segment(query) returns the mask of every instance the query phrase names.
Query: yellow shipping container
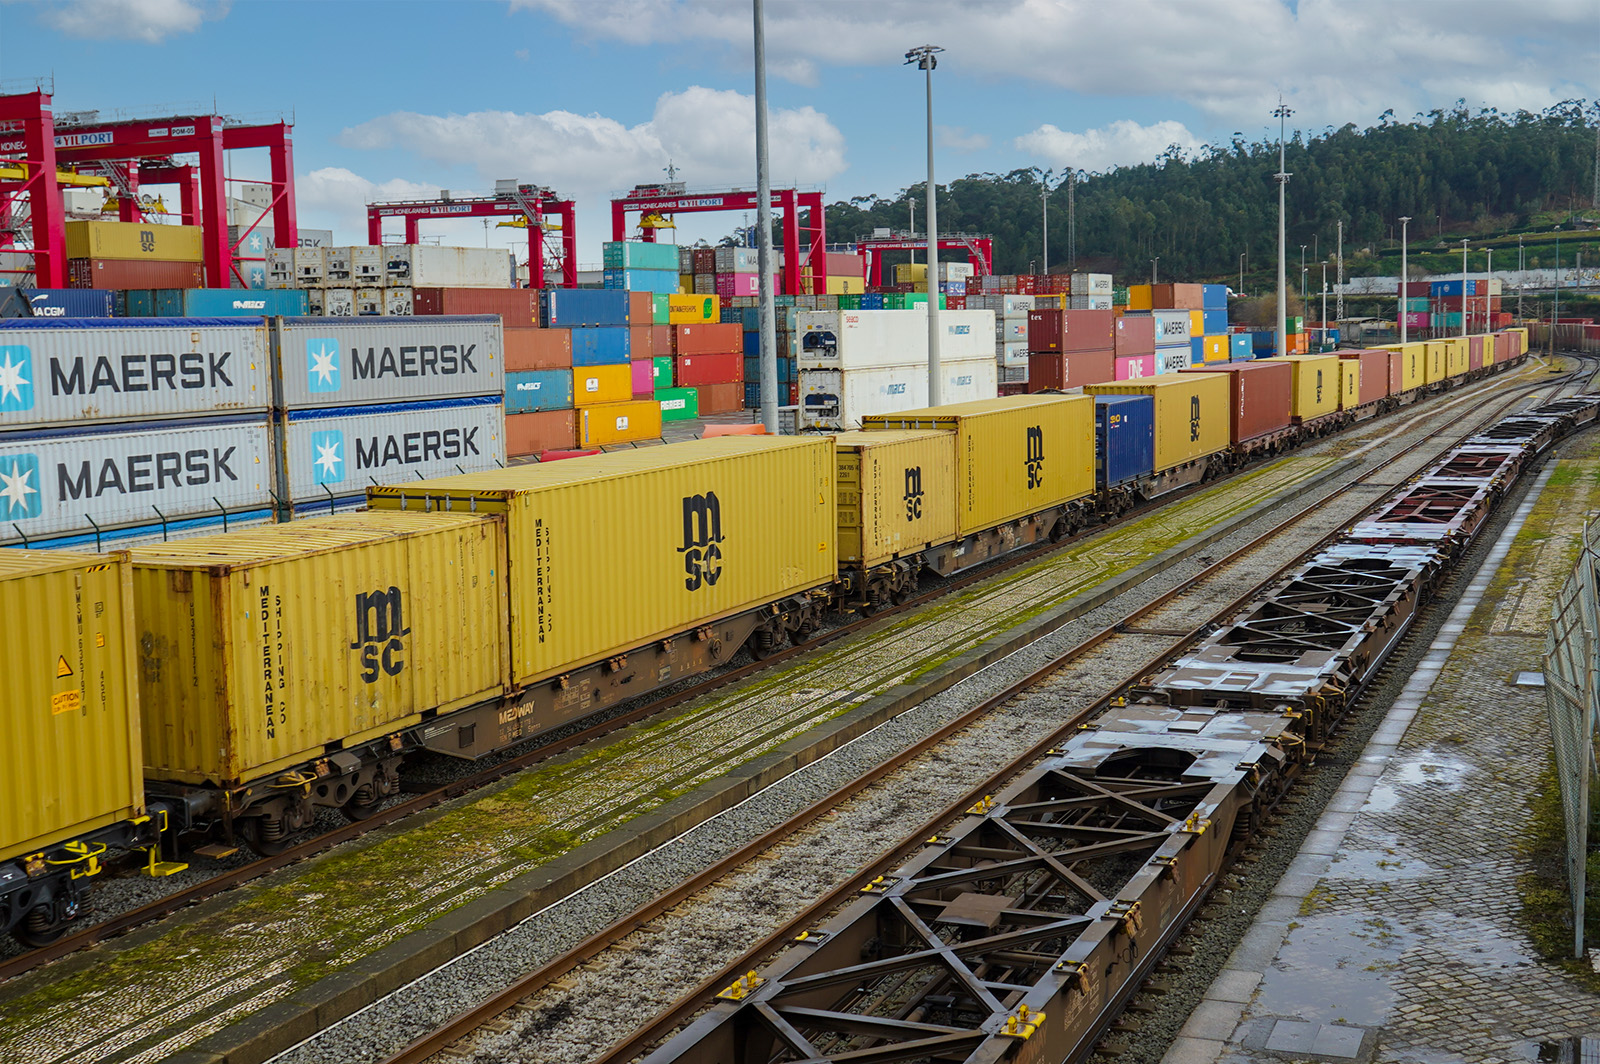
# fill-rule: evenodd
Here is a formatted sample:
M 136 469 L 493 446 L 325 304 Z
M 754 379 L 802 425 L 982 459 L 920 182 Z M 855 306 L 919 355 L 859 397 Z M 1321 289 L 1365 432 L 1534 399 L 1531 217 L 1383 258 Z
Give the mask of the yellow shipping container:
M 16 857 L 143 812 L 143 781 L 135 684 L 136 655 L 129 570 L 124 557 L 64 552 L 11 549 L 0 551 L 0 616 L 6 618 L 7 636 L 0 648 L 5 694 L 0 714 L 0 861 Z
M 1218 335 L 1214 336 L 1201 336 L 1203 361 L 1208 362 L 1226 362 L 1230 360 L 1231 352 L 1229 338 L 1225 335 Z
M 868 568 L 955 538 L 957 528 L 956 505 L 955 433 L 942 431 L 850 431 L 834 436 L 837 451 L 838 551 L 840 562 Z
M 927 263 L 901 263 L 894 266 L 894 284 L 914 284 L 921 283 L 925 285 L 927 280 Z
M 659 402 L 649 399 L 578 407 L 579 441 L 581 447 L 588 448 L 630 443 L 660 438 L 662 433 L 661 408 Z
M 1128 289 L 1129 300 L 1127 306 L 1128 310 L 1148 310 L 1153 309 L 1153 290 L 1151 285 L 1143 284 L 1139 285 L 1130 285 Z
M 1445 340 L 1446 350 L 1446 377 L 1464 376 L 1469 371 L 1470 356 L 1469 339 L 1461 337 Z
M 1305 422 L 1340 409 L 1340 357 L 1329 355 L 1292 355 L 1277 360 L 1291 362 L 1294 367 L 1291 400 L 1291 416 Z
M 325 756 L 328 743 L 354 744 L 419 724 L 424 710 L 449 711 L 504 696 L 508 674 L 505 536 L 501 519 L 479 515 L 375 512 L 342 515 L 131 549 L 140 652 L 140 681 L 146 771 L 150 777 L 187 783 L 240 784 Z
M 1093 402 L 1085 396 L 1035 395 L 998 398 L 861 418 L 865 431 L 937 429 L 956 433 L 956 473 L 959 502 L 957 513 L 958 532 L 964 536 L 1089 495 L 1094 491 Z
M 1227 374 L 1194 372 L 1158 376 L 1153 378 L 1087 385 L 1083 391 L 1089 395 L 1143 394 L 1153 396 L 1155 425 L 1155 472 L 1161 472 L 1227 449 L 1230 444 L 1231 383 Z
M 1487 368 L 1493 365 L 1495 360 L 1495 348 L 1496 336 L 1492 333 L 1483 335 L 1483 366 Z
M 865 290 L 864 278 L 852 276 L 846 277 L 829 275 L 826 282 L 827 295 L 863 294 Z
M 1401 358 L 1401 378 L 1400 387 L 1402 391 L 1409 391 L 1423 386 L 1426 382 L 1426 345 L 1420 341 L 1413 343 L 1381 345 L 1382 349 L 1397 353 Z
M 1340 381 L 1338 406 L 1340 410 L 1353 409 L 1360 405 L 1360 360 L 1356 358 L 1339 358 L 1339 377 Z
M 1443 380 L 1447 377 L 1448 354 L 1450 345 L 1448 341 L 1427 341 L 1423 344 L 1424 350 L 1423 362 L 1425 383 L 1432 384 Z
M 369 489 L 369 505 L 384 509 L 454 506 L 505 514 L 508 522 L 513 679 L 520 684 L 536 682 L 829 582 L 836 575 L 835 452 L 832 437 L 729 436 Z
M 201 231 L 200 227 L 145 224 L 104 221 L 73 221 L 65 224 L 67 258 L 82 258 L 190 262 L 200 262 L 203 258 Z
M 1203 337 L 1204 331 L 1203 312 L 1198 310 L 1189 310 L 1190 318 L 1190 337 Z
M 718 297 L 712 294 L 668 294 L 669 324 L 695 324 L 716 323 L 720 322 L 720 305 Z M 691 275 L 688 291 L 692 291 L 692 276 Z
M 628 402 L 632 400 L 632 364 L 625 363 L 618 365 L 609 365 L 582 367 L 573 367 L 573 404 L 578 407 L 606 403 Z

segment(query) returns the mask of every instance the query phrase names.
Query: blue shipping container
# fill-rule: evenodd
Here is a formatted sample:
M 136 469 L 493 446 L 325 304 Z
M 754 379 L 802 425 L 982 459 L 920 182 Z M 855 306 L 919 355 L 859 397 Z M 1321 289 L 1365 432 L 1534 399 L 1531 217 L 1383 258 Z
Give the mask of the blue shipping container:
M 1154 459 L 1154 399 L 1150 395 L 1095 396 L 1096 454 L 1096 482 L 1098 488 L 1113 487 L 1151 473 Z
M 1209 336 L 1221 335 L 1228 331 L 1228 322 L 1226 309 L 1206 309 L 1202 313 L 1203 334 Z
M 1254 359 L 1251 333 L 1235 333 L 1229 335 L 1230 351 L 1230 361 L 1242 361 Z
M 796 368 L 796 360 L 786 357 L 781 357 L 776 360 L 777 380 L 783 383 L 792 383 L 797 381 Z M 744 376 L 746 381 L 760 380 L 760 358 L 747 356 L 744 361 Z
M 602 264 L 605 269 L 642 269 L 678 273 L 679 249 L 677 245 L 639 241 L 607 241 L 602 244 Z
M 113 296 L 111 290 L 85 289 L 16 289 L 16 299 L 20 305 L 15 313 L 7 311 L 6 316 L 42 318 L 112 318 Z
M 155 312 L 158 317 L 224 317 L 305 316 L 307 312 L 307 293 L 303 290 L 196 289 L 181 290 L 158 290 L 155 294 Z
M 507 414 L 569 409 L 573 408 L 573 372 L 566 369 L 506 373 L 505 409 Z
M 1251 333 L 1253 350 L 1259 352 L 1263 351 L 1272 352 L 1276 347 L 1276 337 L 1273 331 L 1256 331 Z
M 541 324 L 547 328 L 573 328 L 591 326 L 621 326 L 629 324 L 629 297 L 626 291 L 597 289 L 548 289 L 540 293 Z
M 676 294 L 679 290 L 679 275 L 674 271 L 643 269 L 628 269 L 606 268 L 603 272 L 603 285 L 606 290 L 621 290 L 659 294 Z
M 743 351 L 747 358 L 758 357 L 760 352 L 760 336 L 758 332 L 746 332 L 742 333 L 743 339 Z
M 861 295 L 861 302 L 860 309 L 865 310 L 879 310 L 884 309 L 884 295 L 881 293 L 865 293 Z
M 1189 342 L 1190 346 L 1190 365 L 1204 364 L 1204 341 L 1202 337 L 1192 337 Z
M 627 364 L 630 360 L 630 331 L 625 325 L 572 328 L 572 365 L 577 366 L 590 366 L 614 364 Z M 625 298 L 628 293 L 621 293 Z
M 1227 308 L 1227 285 L 1207 284 L 1202 286 L 1202 309 L 1207 311 L 1220 310 L 1225 312 Z M 1210 335 L 1213 331 L 1208 324 L 1205 331 Z
M 128 290 L 126 316 L 131 318 L 136 317 L 151 317 L 155 315 L 154 290 Z
M 761 385 L 759 381 L 746 381 L 744 388 L 744 407 L 751 409 L 759 408 L 761 401 Z M 779 405 L 783 405 L 781 399 Z
M 793 307 L 775 307 L 775 329 L 780 333 L 794 331 L 796 327 L 798 309 Z M 747 333 L 758 333 L 760 328 L 760 307 L 744 307 L 738 309 L 743 330 Z M 732 320 L 725 314 L 723 321 Z

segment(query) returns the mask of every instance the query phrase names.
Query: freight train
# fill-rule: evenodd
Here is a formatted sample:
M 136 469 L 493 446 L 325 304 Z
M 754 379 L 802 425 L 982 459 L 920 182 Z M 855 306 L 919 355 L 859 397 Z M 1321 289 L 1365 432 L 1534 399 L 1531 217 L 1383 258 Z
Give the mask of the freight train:
M 1597 419 L 1600 394 L 1546 403 L 1470 437 L 1335 540 L 1300 563 L 1199 644 L 1177 655 L 1001 791 L 931 838 L 906 863 L 866 885 L 852 904 L 726 991 L 686 1029 L 644 1059 L 646 1064 L 782 1059 L 787 1050 L 811 1060 L 903 1059 L 912 1055 L 951 1061 L 1085 1061 L 1121 1008 L 1159 962 L 1173 936 L 1204 902 L 1227 862 L 1324 746 L 1333 727 L 1383 667 L 1429 596 L 1512 483 L 1560 437 Z
M 0 749 L 10 754 L 0 806 L 0 928 L 33 945 L 57 938 L 80 913 L 85 891 L 110 849 L 145 850 L 152 874 L 175 869 L 179 833 L 200 830 L 272 854 L 329 806 L 361 820 L 398 790 L 401 759 L 420 749 L 471 760 L 726 663 L 746 647 L 756 659 L 808 638 L 830 611 L 867 612 L 910 595 L 925 570 L 947 575 L 1029 544 L 1059 539 L 1142 501 L 1450 384 L 1448 373 L 1429 382 L 1420 352 L 1400 350 L 1227 367 L 1090 387 L 1085 394 L 1023 396 L 868 418 L 862 431 L 803 437 L 725 437 L 368 489 L 368 511 L 94 555 L 44 551 L 0 551 L 0 610 L 30 620 L 5 650 L 12 689 L 0 717 Z M 1483 374 L 1520 362 L 1526 339 L 1516 329 L 1487 340 Z

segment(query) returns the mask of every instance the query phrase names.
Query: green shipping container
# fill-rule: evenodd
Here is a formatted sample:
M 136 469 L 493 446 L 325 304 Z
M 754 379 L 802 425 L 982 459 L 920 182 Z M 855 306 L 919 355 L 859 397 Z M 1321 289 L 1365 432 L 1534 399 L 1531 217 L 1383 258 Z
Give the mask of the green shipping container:
M 698 417 L 698 390 L 692 387 L 682 388 L 658 388 L 653 396 L 661 405 L 661 421 L 691 420 Z
M 671 386 L 673 378 L 673 361 L 671 356 L 658 356 L 653 359 L 653 389 L 657 391 Z
M 668 294 L 658 294 L 652 294 L 652 324 L 659 325 L 670 324 L 670 299 Z
M 615 269 L 654 269 L 677 273 L 679 262 L 679 252 L 677 246 L 672 244 L 637 241 L 619 241 L 603 243 L 603 267 Z
M 857 310 L 861 309 L 861 294 L 842 294 L 838 297 L 840 310 Z
M 1303 316 L 1294 316 L 1286 318 L 1286 333 L 1290 335 L 1301 334 L 1304 330 L 1304 320 Z

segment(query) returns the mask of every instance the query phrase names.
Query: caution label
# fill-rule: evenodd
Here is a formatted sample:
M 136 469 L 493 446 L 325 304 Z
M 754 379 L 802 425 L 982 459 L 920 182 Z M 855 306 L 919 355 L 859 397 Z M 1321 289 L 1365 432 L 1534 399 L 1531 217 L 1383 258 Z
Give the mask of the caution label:
M 77 689 L 54 694 L 51 699 L 51 711 L 53 715 L 78 711 L 81 707 L 81 694 Z
M 56 677 L 59 678 L 69 677 L 75 674 L 64 655 L 59 655 L 56 670 Z

